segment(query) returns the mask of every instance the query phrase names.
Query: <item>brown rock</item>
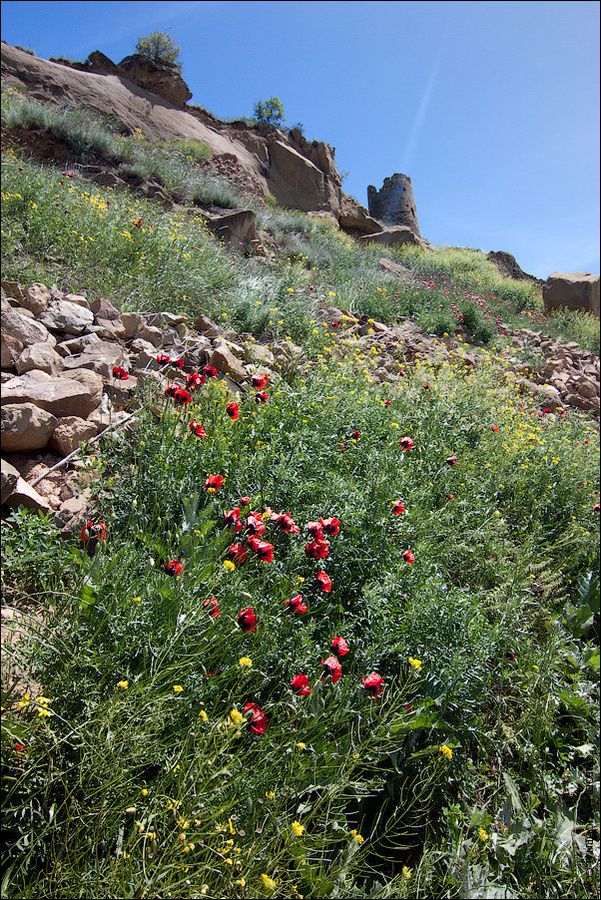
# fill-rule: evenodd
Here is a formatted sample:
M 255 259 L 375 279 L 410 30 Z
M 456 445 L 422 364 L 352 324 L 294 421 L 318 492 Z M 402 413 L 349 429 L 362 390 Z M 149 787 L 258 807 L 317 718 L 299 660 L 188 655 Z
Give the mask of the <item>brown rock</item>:
M 43 284 L 39 283 L 34 283 L 26 289 L 24 298 L 21 305 L 30 311 L 36 316 L 47 308 L 52 299 L 52 293 L 50 288 Z
M 20 355 L 24 346 L 22 342 L 8 334 L 2 333 L 0 337 L 1 355 L 1 369 L 11 369 L 15 367 L 16 361 Z
M 245 344 L 244 351 L 244 358 L 247 363 L 253 363 L 270 367 L 275 364 L 275 357 L 269 348 L 261 344 L 255 343 L 254 342 Z
M 72 379 L 76 381 L 87 389 L 93 401 L 96 405 L 100 404 L 102 398 L 104 385 L 102 377 L 97 373 L 89 369 L 77 368 L 64 371 L 63 376 Z
M 18 375 L 21 375 L 31 370 L 40 370 L 48 374 L 53 375 L 62 369 L 62 360 L 60 355 L 56 351 L 48 342 L 38 342 L 23 349 L 15 364 Z
M 163 345 L 163 333 L 161 329 L 153 326 L 145 325 L 139 329 L 136 336 L 152 344 L 155 348 L 160 349 Z
M 1 325 L 4 334 L 15 338 L 25 346 L 38 342 L 51 341 L 53 347 L 57 341 L 50 334 L 44 324 L 35 320 L 29 316 L 15 309 L 13 309 L 2 314 Z
M 97 334 L 93 333 L 83 334 L 77 337 L 61 342 L 56 345 L 57 352 L 63 357 L 72 356 L 81 353 L 84 349 L 90 345 L 99 343 L 101 339 Z
M 64 369 L 86 368 L 96 372 L 106 379 L 112 376 L 113 367 L 128 367 L 128 358 L 123 348 L 116 343 L 101 341 L 87 346 L 82 353 L 64 359 Z
M 210 229 L 216 237 L 234 249 L 247 248 L 258 239 L 256 215 L 253 210 L 245 209 L 237 209 L 222 215 L 209 217 L 209 223 Z
M 97 435 L 98 431 L 94 423 L 76 416 L 68 416 L 60 419 L 55 429 L 50 442 L 50 447 L 64 457 L 80 447 L 81 442 L 89 440 Z
M 1 485 L 0 498 L 1 505 L 4 505 L 15 488 L 20 476 L 18 471 L 9 463 L 3 459 L 1 461 L 1 477 L 0 481 Z
M 200 314 L 194 323 L 194 329 L 209 338 L 216 338 L 221 335 L 222 329 L 207 316 Z
M 211 365 L 223 373 L 228 375 L 234 381 L 238 383 L 246 379 L 248 374 L 246 368 L 234 355 L 225 343 L 221 343 L 218 347 L 214 349 L 209 361 Z
M 139 313 L 127 312 L 119 315 L 125 329 L 127 338 L 131 338 L 135 337 L 140 329 L 146 325 L 146 318 Z
M 36 406 L 49 412 L 58 417 L 73 415 L 78 415 L 84 418 L 90 414 L 96 405 L 89 392 L 86 388 L 75 380 L 63 377 L 52 377 L 40 371 L 36 370 L 14 378 L 4 384 L 1 399 L 2 404 L 32 403 Z
M 91 310 L 97 318 L 105 320 L 117 320 L 120 316 L 119 312 L 109 300 L 99 298 L 92 301 L 89 305 Z
M 2 280 L 1 285 L 2 289 L 8 298 L 12 299 L 17 301 L 18 305 L 21 305 L 26 296 L 26 289 L 21 286 L 18 282 L 6 281 Z
M 395 226 L 375 234 L 368 234 L 364 235 L 359 238 L 360 243 L 376 243 L 388 246 L 402 246 L 406 244 L 416 245 L 426 248 L 430 246 L 410 228 L 406 226 Z
M 95 325 L 91 326 L 92 332 L 98 336 L 102 340 L 126 340 L 126 331 L 120 319 L 112 320 L 97 317 Z
M 382 257 L 378 262 L 379 267 L 385 271 L 405 280 L 413 280 L 413 275 L 410 269 L 401 264 Z
M 61 301 L 54 301 L 50 303 L 47 309 L 38 315 L 37 320 L 47 327 L 50 331 L 63 332 L 77 335 L 81 334 L 94 323 L 94 315 L 89 308 L 83 306 L 65 299 Z
M 22 506 L 28 509 L 36 510 L 48 514 L 52 512 L 52 508 L 45 498 L 44 498 L 22 478 L 20 476 L 14 489 L 6 501 L 8 506 L 12 508 L 16 508 Z
M 584 272 L 568 273 L 553 272 L 543 286 L 543 299 L 546 313 L 562 308 L 584 311 L 599 317 L 600 311 L 600 276 Z
M 137 378 L 131 375 L 125 380 L 109 379 L 104 386 L 104 391 L 110 398 L 115 409 L 123 408 L 130 405 L 133 399 L 137 386 Z
M 67 293 L 60 297 L 54 299 L 60 299 L 80 306 L 87 310 L 90 310 L 90 306 L 89 302 L 85 296 L 77 294 Z
M 182 108 L 192 95 L 179 70 L 174 64 L 155 60 L 141 54 L 134 54 L 124 58 L 118 65 L 123 75 L 145 90 L 164 98 L 177 107 Z

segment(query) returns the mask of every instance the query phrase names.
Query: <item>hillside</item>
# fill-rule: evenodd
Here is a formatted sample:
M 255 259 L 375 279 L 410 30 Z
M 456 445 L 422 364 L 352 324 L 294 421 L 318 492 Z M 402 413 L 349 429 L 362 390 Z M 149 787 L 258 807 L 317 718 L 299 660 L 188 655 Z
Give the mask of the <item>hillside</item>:
M 2 181 L 2 283 L 3 893 L 6 897 L 425 898 L 596 897 L 599 887 L 599 318 L 567 309 L 546 313 L 539 281 L 506 277 L 482 252 L 432 246 L 384 225 L 342 192 L 332 149 L 288 132 L 217 120 L 199 108 L 180 108 L 119 75 L 48 62 L 3 44 Z M 599 282 L 577 279 L 582 292 Z

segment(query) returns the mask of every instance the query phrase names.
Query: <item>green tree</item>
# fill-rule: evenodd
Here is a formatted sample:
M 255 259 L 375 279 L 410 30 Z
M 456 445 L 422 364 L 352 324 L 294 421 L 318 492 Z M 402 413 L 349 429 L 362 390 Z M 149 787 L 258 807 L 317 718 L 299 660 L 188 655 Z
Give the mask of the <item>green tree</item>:
M 156 31 L 145 36 L 141 36 L 138 40 L 136 46 L 136 52 L 147 56 L 154 60 L 166 62 L 174 64 L 181 72 L 182 66 L 179 56 L 181 52 L 181 47 L 177 45 L 169 34 L 165 32 Z
M 278 127 L 285 121 L 284 111 L 282 102 L 276 97 L 272 97 L 265 101 L 258 101 L 254 108 L 254 117 L 258 123 Z

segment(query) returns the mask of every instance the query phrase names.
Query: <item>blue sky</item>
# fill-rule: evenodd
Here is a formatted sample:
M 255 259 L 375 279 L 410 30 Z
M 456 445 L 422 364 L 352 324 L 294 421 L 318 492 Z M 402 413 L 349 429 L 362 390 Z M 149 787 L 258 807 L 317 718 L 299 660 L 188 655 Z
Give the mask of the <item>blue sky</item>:
M 193 94 L 192 101 L 224 119 L 251 115 L 255 102 L 276 95 L 282 100 L 289 125 L 303 123 L 305 136 L 335 145 L 338 170 L 348 172 L 343 188 L 366 205 L 368 183 L 380 187 L 385 177 L 399 171 L 411 176 L 422 235 L 435 244 L 510 251 L 526 271 L 544 278 L 554 270 L 599 272 L 599 4 L 595 2 L 428 2 L 309 2 L 37 2 L 2 2 L 2 40 L 33 49 L 42 58 L 61 55 L 80 60 L 98 48 L 116 62 L 133 51 L 138 36 L 165 29 L 182 48 L 183 73 Z

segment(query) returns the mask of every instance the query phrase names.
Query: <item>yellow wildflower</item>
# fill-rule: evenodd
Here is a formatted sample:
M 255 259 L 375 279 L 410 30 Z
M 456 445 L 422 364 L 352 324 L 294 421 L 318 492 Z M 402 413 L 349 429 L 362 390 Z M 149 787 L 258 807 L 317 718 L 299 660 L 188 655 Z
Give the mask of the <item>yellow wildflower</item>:
M 119 689 L 124 691 L 128 689 L 128 679 L 124 679 L 117 682 L 117 686 Z
M 403 877 L 407 880 L 411 880 L 410 879 L 412 876 L 411 870 L 406 866 L 402 866 L 402 873 Z
M 183 688 L 181 685 L 177 684 L 176 684 L 174 685 L 173 686 L 173 690 L 175 693 L 179 693 L 183 692 Z
M 265 888 L 273 893 L 275 891 L 277 886 L 275 881 L 266 874 L 264 872 L 261 876 L 262 881 Z
M 449 745 L 443 744 L 439 746 L 439 751 L 449 760 L 451 760 L 453 754 L 452 749 L 448 746 Z
M 356 829 L 351 830 L 351 835 L 355 843 L 360 844 L 364 843 L 364 838 L 360 835 Z
M 236 709 L 232 709 L 230 713 L 230 717 L 232 726 L 238 726 L 242 725 L 245 721 L 244 716 Z
M 202 720 L 204 721 L 208 721 L 208 715 L 205 710 L 201 710 L 199 714 Z
M 422 666 L 422 661 L 419 660 L 411 657 L 408 657 L 408 661 L 412 668 L 418 672 L 421 670 Z
M 252 660 L 249 658 L 244 656 L 239 659 L 239 663 L 240 667 L 244 669 L 244 668 L 248 669 L 252 668 Z
M 292 830 L 297 837 L 301 837 L 305 830 L 304 826 L 296 820 L 292 824 Z
M 38 716 L 43 717 L 47 717 L 55 715 L 51 710 L 47 708 L 51 701 L 47 698 L 41 695 L 34 700 L 36 705 Z
M 484 843 L 489 840 L 489 835 L 483 827 L 479 827 L 478 830 L 478 836 L 480 840 Z
M 235 570 L 235 565 L 232 561 L 228 560 L 224 561 L 223 566 L 224 570 L 230 572 Z

